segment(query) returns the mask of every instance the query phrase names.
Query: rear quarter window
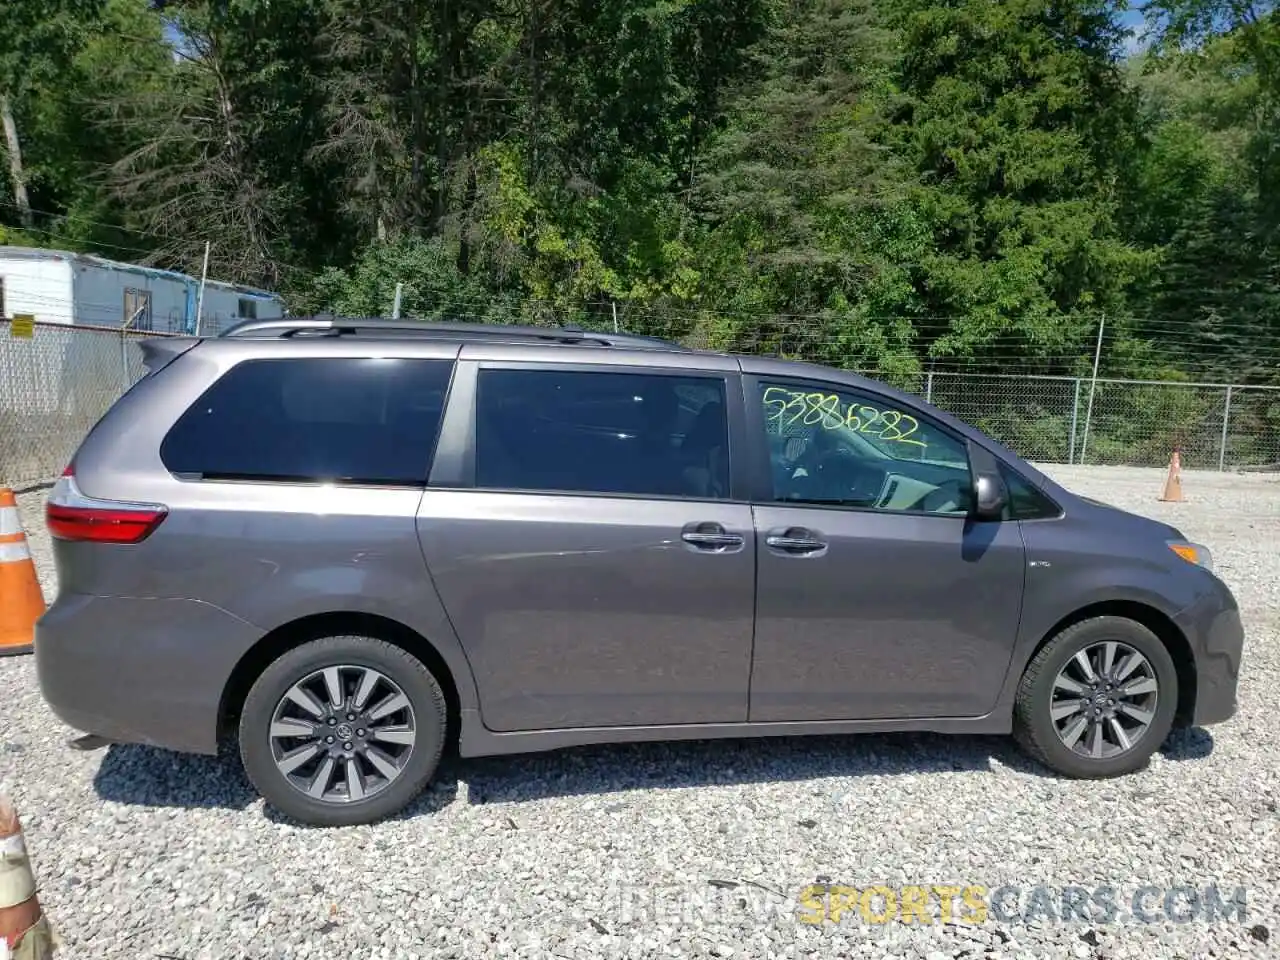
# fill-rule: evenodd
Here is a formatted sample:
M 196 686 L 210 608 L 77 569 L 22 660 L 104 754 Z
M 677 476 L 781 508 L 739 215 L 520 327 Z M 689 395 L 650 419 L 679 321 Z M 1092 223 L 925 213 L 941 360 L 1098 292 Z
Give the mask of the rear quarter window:
M 244 361 L 229 370 L 180 417 L 161 444 L 161 459 L 172 473 L 192 478 L 424 486 L 438 435 L 453 364 L 449 360 L 306 358 Z

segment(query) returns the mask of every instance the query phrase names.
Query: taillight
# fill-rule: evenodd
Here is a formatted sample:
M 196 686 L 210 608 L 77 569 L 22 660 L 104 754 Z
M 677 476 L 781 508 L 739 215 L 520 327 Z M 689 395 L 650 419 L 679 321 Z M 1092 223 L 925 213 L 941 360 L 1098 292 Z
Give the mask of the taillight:
M 49 504 L 46 511 L 46 525 L 51 536 L 59 539 L 68 540 L 131 544 L 141 542 L 164 520 L 165 510 L 138 510 L 100 509 L 56 506 Z
M 72 468 L 68 467 L 51 492 L 46 507 L 46 525 L 50 536 L 61 540 L 122 544 L 133 544 L 141 542 L 159 526 L 167 514 L 167 508 L 162 505 L 101 500 L 85 496 L 77 486 Z

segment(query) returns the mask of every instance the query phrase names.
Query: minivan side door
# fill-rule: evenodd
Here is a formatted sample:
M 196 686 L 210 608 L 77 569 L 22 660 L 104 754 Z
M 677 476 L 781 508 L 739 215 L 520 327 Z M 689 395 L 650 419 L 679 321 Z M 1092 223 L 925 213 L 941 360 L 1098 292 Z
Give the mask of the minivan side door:
M 571 362 L 565 348 L 508 348 L 506 354 L 554 356 L 556 363 L 507 359 L 498 345 L 464 346 L 442 435 L 442 447 L 418 516 L 419 537 L 432 577 L 473 670 L 485 726 L 494 731 L 746 721 L 753 617 L 755 552 L 751 508 L 735 485 L 731 465 L 745 437 L 739 373 L 727 357 L 720 372 L 656 353 L 650 365 Z
M 977 522 L 969 516 L 972 485 L 965 441 L 918 409 L 871 391 L 821 381 L 746 375 L 747 422 L 756 455 L 757 613 L 749 716 L 752 722 L 978 716 L 993 708 L 1012 655 L 1021 610 L 1025 565 L 1022 534 L 1016 522 Z

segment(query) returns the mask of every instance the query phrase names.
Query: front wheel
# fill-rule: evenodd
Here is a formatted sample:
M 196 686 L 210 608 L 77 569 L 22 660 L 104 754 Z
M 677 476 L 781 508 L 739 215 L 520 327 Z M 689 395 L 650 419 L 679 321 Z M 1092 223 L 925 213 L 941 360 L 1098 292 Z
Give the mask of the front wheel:
M 1061 774 L 1078 778 L 1103 778 L 1121 775 L 1141 768 L 1166 739 L 1172 726 L 1178 699 L 1177 671 L 1169 652 L 1157 636 L 1139 622 L 1120 617 L 1104 616 L 1083 621 L 1067 628 L 1047 643 L 1032 659 L 1021 680 L 1015 706 L 1014 736 L 1030 755 Z
M 253 685 L 243 707 L 239 727 L 240 754 L 248 776 L 265 800 L 284 814 L 307 824 L 330 826 L 368 823 L 398 812 L 421 792 L 438 765 L 446 734 L 446 705 L 441 687 L 430 671 L 407 651 L 372 637 L 336 636 L 311 641 L 288 652 L 269 665 Z

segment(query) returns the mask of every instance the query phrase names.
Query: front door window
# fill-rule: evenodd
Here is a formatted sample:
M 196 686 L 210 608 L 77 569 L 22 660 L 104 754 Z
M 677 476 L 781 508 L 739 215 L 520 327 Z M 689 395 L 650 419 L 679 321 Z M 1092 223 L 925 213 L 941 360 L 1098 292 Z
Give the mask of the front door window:
M 902 512 L 964 515 L 968 512 L 971 490 L 967 451 L 961 439 L 885 397 L 807 383 L 763 380 L 758 387 L 768 445 L 774 502 L 836 506 Z

